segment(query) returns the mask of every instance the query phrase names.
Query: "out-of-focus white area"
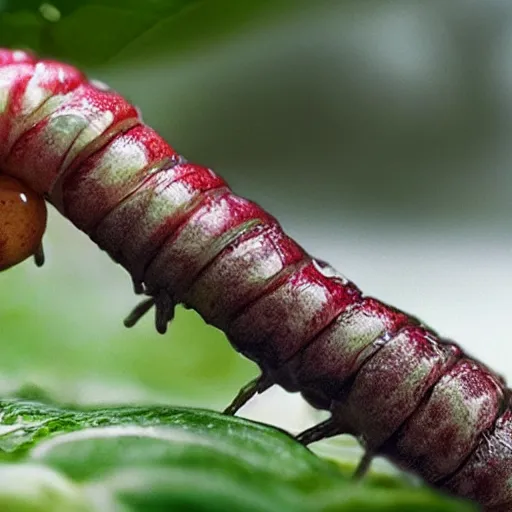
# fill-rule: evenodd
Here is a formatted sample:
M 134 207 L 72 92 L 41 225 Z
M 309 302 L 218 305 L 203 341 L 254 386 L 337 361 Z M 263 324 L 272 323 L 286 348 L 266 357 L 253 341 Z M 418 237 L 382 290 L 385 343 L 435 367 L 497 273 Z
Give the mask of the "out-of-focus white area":
M 317 257 L 328 260 L 368 293 L 417 315 L 445 336 L 456 340 L 473 354 L 512 380 L 512 338 L 509 331 L 512 281 L 512 235 L 510 227 L 512 192 L 512 127 L 512 2 L 480 0 L 436 2 L 395 1 L 385 2 L 318 2 L 318 6 L 272 26 L 256 29 L 179 62 L 167 63 L 163 54 L 131 68 L 113 66 L 95 71 L 95 75 L 126 94 L 141 107 L 146 121 L 160 131 L 188 159 L 211 166 L 228 180 L 239 193 L 260 202 L 281 220 L 286 229 Z M 99 301 L 109 305 L 106 314 L 113 316 L 132 301 L 126 276 L 112 269 L 112 264 L 84 242 L 83 248 L 72 243 L 66 258 L 90 250 L 89 268 L 79 267 L 86 281 L 98 279 Z M 320 418 L 297 397 L 272 390 L 247 406 L 242 414 L 298 431 Z M 49 252 L 53 241 L 73 240 L 71 226 L 51 227 Z

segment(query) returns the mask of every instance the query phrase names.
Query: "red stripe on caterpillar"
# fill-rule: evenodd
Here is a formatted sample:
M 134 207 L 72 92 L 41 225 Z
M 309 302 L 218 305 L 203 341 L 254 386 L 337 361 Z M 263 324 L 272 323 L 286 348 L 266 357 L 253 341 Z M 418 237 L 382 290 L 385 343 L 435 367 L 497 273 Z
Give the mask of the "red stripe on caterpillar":
M 244 388 L 226 412 L 233 413 L 255 394 L 276 383 L 289 391 L 301 393 L 313 406 L 330 411 L 332 418 L 298 436 L 304 444 L 346 432 L 359 438 L 367 451 L 357 473 L 363 473 L 373 455 L 382 454 L 400 466 L 421 475 L 431 485 L 473 500 L 490 510 L 512 510 L 512 414 L 509 391 L 501 377 L 411 316 L 368 296 L 324 262 L 315 260 L 283 232 L 278 222 L 256 204 L 233 194 L 224 181 L 207 168 L 188 163 L 157 134 L 142 122 L 136 109 L 116 93 L 89 81 L 76 69 L 54 61 L 40 61 L 23 52 L 0 50 L 0 172 L 23 181 L 42 195 L 131 274 L 137 292 L 149 296 L 124 322 L 129 326 L 155 305 L 157 330 L 164 332 L 177 303 L 198 311 L 206 321 L 225 331 L 234 348 L 261 366 L 262 376 Z

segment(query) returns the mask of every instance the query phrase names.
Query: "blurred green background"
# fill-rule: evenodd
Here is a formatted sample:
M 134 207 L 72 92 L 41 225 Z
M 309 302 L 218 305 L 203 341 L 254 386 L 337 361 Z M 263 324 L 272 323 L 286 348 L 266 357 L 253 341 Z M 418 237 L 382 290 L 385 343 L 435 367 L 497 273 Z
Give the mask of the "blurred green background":
M 141 33 L 127 33 L 124 45 L 111 47 L 106 26 L 92 24 L 83 35 L 75 22 L 48 33 L 31 30 L 31 15 L 14 12 L 13 2 L 0 1 L 0 22 L 15 19 L 14 29 L 0 32 L 0 44 L 31 44 L 26 34 L 35 34 L 33 45 L 86 67 L 89 75 L 109 83 L 142 108 L 144 119 L 190 160 L 211 166 L 231 183 L 235 191 L 265 205 L 311 253 L 328 260 L 367 292 L 415 314 L 507 376 L 512 376 L 509 335 L 512 239 L 509 227 L 512 191 L 510 128 L 512 101 L 512 3 L 446 0 L 442 2 L 391 1 L 199 2 L 168 22 L 152 23 Z M 181 310 L 166 337 L 155 334 L 150 317 L 130 331 L 123 327 L 122 319 L 136 302 L 128 276 L 82 234 L 52 211 L 45 243 L 48 263 L 41 271 L 29 262 L 0 275 L 0 393 L 33 383 L 60 400 L 83 403 L 153 402 L 222 408 L 257 369 L 235 353 L 220 332 L 204 324 L 194 313 Z M 241 414 L 298 431 L 319 417 L 297 397 L 272 389 L 245 408 Z M 59 47 L 59 34 L 67 36 L 76 29 L 76 43 Z M 88 39 L 97 52 L 87 50 Z

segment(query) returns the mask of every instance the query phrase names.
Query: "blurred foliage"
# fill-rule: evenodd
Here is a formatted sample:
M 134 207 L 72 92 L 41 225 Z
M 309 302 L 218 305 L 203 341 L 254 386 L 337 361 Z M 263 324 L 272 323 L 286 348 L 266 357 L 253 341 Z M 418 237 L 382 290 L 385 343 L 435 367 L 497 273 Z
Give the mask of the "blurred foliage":
M 40 511 L 54 512 L 117 511 L 148 511 L 181 510 L 185 511 L 315 512 L 368 510 L 389 511 L 470 511 L 470 507 L 422 489 L 411 490 L 399 481 L 385 483 L 371 478 L 356 487 L 333 465 L 318 458 L 283 432 L 261 425 L 207 411 L 171 408 L 139 408 L 131 407 L 87 410 L 65 409 L 39 403 L 14 400 L 0 401 L 2 416 L 0 446 L 3 450 L 5 463 L 0 466 L 0 505 L 11 512 Z M 13 488 L 14 478 L 19 479 Z
M 98 65 L 114 57 L 118 60 L 144 58 L 164 51 L 167 59 L 189 48 L 212 42 L 261 18 L 298 7 L 302 0 L 88 0 L 58 0 L 46 2 L 38 0 L 1 0 L 0 5 L 0 44 L 4 46 L 28 48 L 41 54 L 68 60 L 81 66 Z

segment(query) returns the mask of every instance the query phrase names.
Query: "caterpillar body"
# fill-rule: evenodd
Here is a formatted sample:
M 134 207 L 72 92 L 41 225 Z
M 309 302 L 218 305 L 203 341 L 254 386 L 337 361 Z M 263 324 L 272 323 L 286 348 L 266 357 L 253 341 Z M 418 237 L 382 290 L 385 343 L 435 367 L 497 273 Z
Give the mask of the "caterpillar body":
M 209 323 L 223 330 L 235 349 L 259 365 L 262 375 L 244 388 L 225 412 L 233 414 L 254 395 L 276 383 L 291 392 L 300 392 L 313 407 L 330 411 L 332 417 L 298 436 L 304 444 L 343 433 L 357 436 L 367 452 L 358 470 L 362 474 L 375 454 L 386 456 L 399 466 L 420 475 L 428 484 L 476 502 L 491 511 L 512 510 L 512 413 L 509 389 L 498 375 L 411 316 L 366 295 L 326 263 L 312 257 L 284 233 L 277 220 L 254 203 L 235 195 L 221 178 L 207 168 L 188 162 L 142 121 L 136 108 L 104 85 L 89 81 L 77 69 L 59 62 L 40 60 L 22 51 L 0 50 L 0 172 L 24 183 L 46 199 L 130 273 L 137 293 L 148 296 L 124 322 L 129 326 L 154 306 L 156 328 L 163 333 L 178 303 L 194 309 Z

